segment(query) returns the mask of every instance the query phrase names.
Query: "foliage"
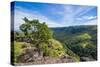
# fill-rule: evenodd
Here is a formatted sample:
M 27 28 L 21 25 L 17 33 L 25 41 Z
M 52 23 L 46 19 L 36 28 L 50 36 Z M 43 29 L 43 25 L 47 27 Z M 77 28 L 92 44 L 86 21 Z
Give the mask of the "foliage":
M 25 37 L 25 35 L 21 32 L 14 32 L 14 40 L 16 41 Z
M 32 20 L 31 21 L 26 18 L 24 18 L 25 23 L 20 26 L 20 30 L 24 33 L 26 37 L 31 39 L 33 44 L 34 44 L 38 47 L 39 44 L 43 42 L 47 42 L 49 38 L 50 40 L 52 37 L 52 32 L 51 31 L 45 23 L 46 22 L 40 23 L 39 20 L 34 19 Z
M 76 26 L 66 27 L 58 28 L 60 27 L 56 28 L 50 28 L 53 30 L 54 34 L 54 38 L 58 40 L 64 44 L 65 44 L 65 46 L 81 58 L 82 57 L 91 57 L 96 60 L 97 58 L 97 26 L 95 25 L 86 25 L 88 26 L 84 25 L 86 26 Z
M 77 37 L 78 42 L 80 39 L 80 41 L 83 40 L 81 41 L 90 40 L 92 37 L 87 33 L 83 33 L 78 36 Z
M 78 62 L 80 61 L 80 57 L 71 50 L 65 45 L 64 44 L 65 51 L 71 58 Z
M 53 39 L 49 39 L 48 43 L 49 41 L 48 45 L 47 43 L 40 43 L 42 44 L 38 47 L 44 52 L 45 57 L 46 56 L 58 57 L 64 55 L 65 53 L 63 46 L 59 41 Z

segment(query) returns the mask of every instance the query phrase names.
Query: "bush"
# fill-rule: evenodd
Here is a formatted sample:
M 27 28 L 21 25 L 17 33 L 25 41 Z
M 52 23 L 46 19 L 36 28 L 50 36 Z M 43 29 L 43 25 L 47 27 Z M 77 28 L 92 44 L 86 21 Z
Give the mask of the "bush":
M 46 56 L 57 57 L 64 55 L 65 53 L 63 46 L 59 41 L 53 39 L 49 39 L 48 43 L 41 43 L 39 47 L 43 52 L 45 57 Z

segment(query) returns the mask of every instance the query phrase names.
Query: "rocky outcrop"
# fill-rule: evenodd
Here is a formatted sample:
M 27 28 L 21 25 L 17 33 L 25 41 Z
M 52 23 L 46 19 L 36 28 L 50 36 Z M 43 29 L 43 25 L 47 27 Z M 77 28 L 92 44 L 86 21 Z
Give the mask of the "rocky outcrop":
M 17 58 L 18 62 L 17 60 L 18 63 L 15 65 L 21 65 L 34 64 L 49 64 L 60 63 L 64 63 L 73 62 L 75 61 L 71 59 L 68 55 L 64 55 L 60 57 L 53 57 L 47 56 L 43 56 L 43 52 L 35 48 L 31 47 L 29 47 L 25 48 L 25 49 L 21 55 Z
M 17 62 L 20 63 L 26 63 L 33 62 L 39 60 L 44 56 L 42 56 L 42 52 L 41 52 L 37 49 L 32 47 L 28 47 L 26 48 L 25 48 L 22 54 L 17 58 Z

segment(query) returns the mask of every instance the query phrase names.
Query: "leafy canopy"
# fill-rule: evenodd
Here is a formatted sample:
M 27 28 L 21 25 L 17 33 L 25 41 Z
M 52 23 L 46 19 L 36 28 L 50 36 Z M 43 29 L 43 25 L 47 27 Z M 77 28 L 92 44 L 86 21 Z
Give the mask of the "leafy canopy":
M 24 23 L 20 26 L 20 30 L 24 33 L 27 38 L 31 39 L 34 44 L 38 44 L 42 42 L 46 42 L 50 39 L 52 38 L 52 32 L 51 31 L 45 23 L 46 22 L 40 23 L 39 20 L 35 19 L 31 20 L 29 20 L 25 17 L 23 20 L 26 22 Z

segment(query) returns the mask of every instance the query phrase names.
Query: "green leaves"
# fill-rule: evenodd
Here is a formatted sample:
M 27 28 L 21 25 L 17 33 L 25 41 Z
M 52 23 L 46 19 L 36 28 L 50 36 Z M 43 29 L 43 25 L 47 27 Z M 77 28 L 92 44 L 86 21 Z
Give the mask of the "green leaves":
M 88 40 L 92 38 L 88 33 L 84 33 L 76 37 L 79 38 L 81 40 Z
M 24 32 L 24 33 L 27 37 L 28 33 L 28 32 L 31 28 L 29 24 L 25 23 L 21 25 L 20 28 L 21 31 Z
M 45 42 L 49 42 L 47 41 L 52 38 L 52 32 L 51 31 L 45 23 L 46 22 L 40 23 L 39 20 L 35 19 L 31 20 L 29 20 L 25 17 L 23 20 L 26 22 L 20 26 L 20 30 L 25 34 L 26 38 L 30 38 L 32 40 L 35 45 L 37 45 L 38 48 L 39 43 Z
M 41 43 L 39 46 L 39 48 L 43 51 L 45 56 L 58 57 L 63 56 L 61 55 L 65 55 L 65 52 L 62 44 L 58 41 L 54 39 L 49 39 L 48 43 Z

